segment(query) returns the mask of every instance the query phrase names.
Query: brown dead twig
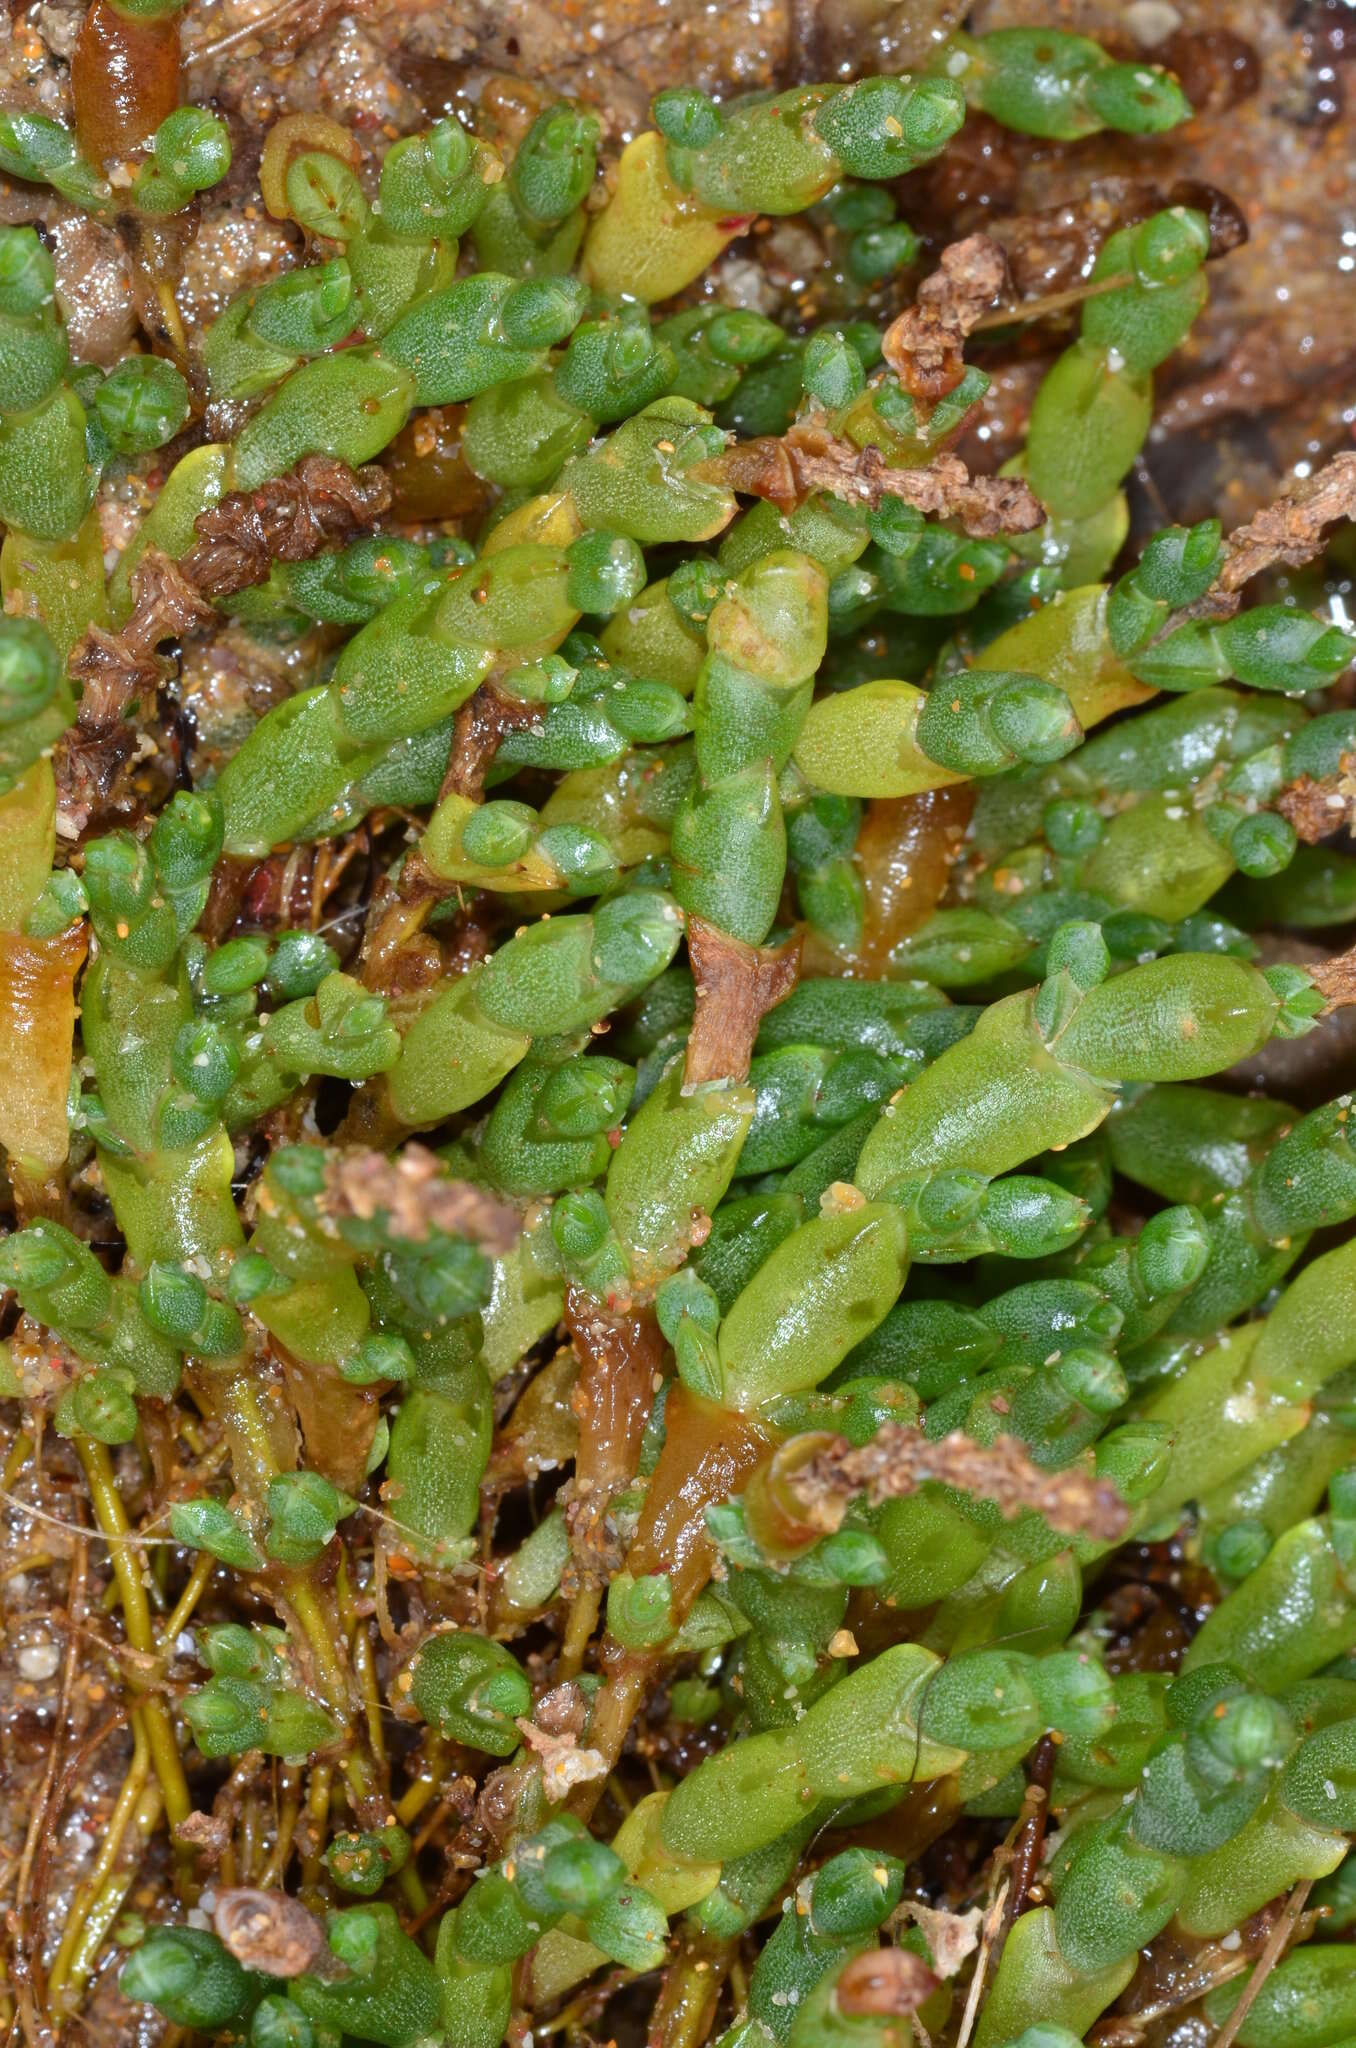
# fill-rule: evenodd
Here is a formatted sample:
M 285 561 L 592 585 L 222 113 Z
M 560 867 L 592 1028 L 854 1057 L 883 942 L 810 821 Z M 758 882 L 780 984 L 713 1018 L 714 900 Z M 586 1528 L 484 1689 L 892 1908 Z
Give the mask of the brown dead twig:
M 992 1502 L 1008 1520 L 1029 1509 L 1043 1516 L 1056 1529 L 1112 1543 L 1125 1535 L 1131 1513 L 1111 1484 L 1078 1467 L 1049 1473 L 1034 1465 L 1021 1441 L 1005 1435 L 986 1448 L 958 1431 L 932 1442 L 916 1427 L 886 1422 L 869 1442 L 855 1449 L 844 1437 L 836 1440 L 785 1479 L 807 1524 L 830 1532 L 840 1527 L 851 1501 L 864 1494 L 872 1505 L 912 1494 L 927 1482 L 941 1483 Z
M 1356 451 L 1342 451 L 1310 477 L 1295 482 L 1281 496 L 1227 536 L 1224 545 L 1224 559 L 1209 589 L 1199 599 L 1172 616 L 1157 638 L 1161 639 L 1190 620 L 1223 621 L 1238 611 L 1245 586 L 1262 571 L 1279 564 L 1298 568 L 1320 553 L 1326 528 L 1337 521 L 1356 517 Z
M 300 16 L 317 17 L 319 26 L 328 14 L 336 10 L 336 0 L 296 0 L 284 0 L 282 4 L 263 16 L 249 21 L 216 38 L 204 42 L 186 52 L 184 58 L 185 67 L 191 68 L 211 62 L 242 44 L 256 39 L 261 42 L 274 31 Z M 294 38 L 288 38 L 287 47 L 295 47 Z
M 989 1977 L 994 1948 L 1005 1919 L 1009 1889 L 1008 1878 L 1004 1875 L 986 1907 L 981 1927 L 978 1954 L 968 1990 L 956 2048 L 967 2048 L 978 2017 L 984 1990 Z M 992 1867 L 993 1876 L 997 1875 L 999 1864 L 995 1857 Z
M 1046 514 L 1029 486 L 1020 478 L 974 477 L 957 455 L 940 454 L 926 464 L 907 468 L 890 468 L 886 456 L 874 444 L 861 448 L 833 434 L 813 415 L 795 423 L 784 435 L 736 442 L 719 456 L 695 466 L 692 475 L 771 502 L 786 515 L 818 491 L 875 509 L 887 498 L 895 498 L 934 518 L 956 518 L 975 538 L 1032 531 L 1044 524 Z
M 964 373 L 963 344 L 1010 282 L 1007 257 L 998 243 L 980 232 L 943 248 L 937 269 L 920 284 L 914 304 L 901 313 L 886 331 L 881 344 L 884 360 L 911 395 L 933 405 L 958 385 Z
M 421 1144 L 410 1143 L 394 1156 L 367 1149 L 343 1152 L 327 1161 L 323 1188 L 318 1203 L 322 1213 L 334 1219 L 350 1218 L 366 1222 L 381 1214 L 388 1234 L 405 1242 L 425 1243 L 434 1231 L 471 1238 L 489 1253 L 500 1254 L 510 1251 L 522 1233 L 518 1212 L 471 1183 L 447 1177 L 437 1156 Z
M 541 726 L 543 705 L 504 697 L 489 683 L 484 683 L 461 707 L 455 717 L 448 767 L 439 791 L 439 802 L 452 793 L 477 801 L 482 796 L 485 778 L 501 739 L 514 730 Z M 439 885 L 441 893 L 448 885 Z
M 1340 953 L 1308 965 L 1305 970 L 1313 984 L 1326 998 L 1324 1015 L 1356 1004 L 1356 944 Z
M 1043 1735 L 1026 1761 L 1027 1781 L 1020 1810 L 1009 1839 L 1008 1862 L 1009 1893 L 995 1946 L 995 1963 L 1001 1960 L 1002 1949 L 1014 1921 L 1027 1904 L 1045 1846 L 1051 1788 L 1057 1756 L 1057 1743 L 1050 1733 Z
M 1214 2048 L 1231 2048 L 1255 1999 L 1282 1956 L 1297 1929 L 1313 1880 L 1303 1880 L 1294 1887 L 1269 1936 L 1253 1972 L 1215 2041 Z
M 117 633 L 92 624 L 70 655 L 67 670 L 81 688 L 77 716 L 57 747 L 58 829 L 64 839 L 79 839 L 92 824 L 125 806 L 137 763 L 161 750 L 128 714 L 135 705 L 149 718 L 169 665 L 157 652 L 161 644 L 202 630 L 218 618 L 212 601 L 266 580 L 274 561 L 301 561 L 372 523 L 389 504 L 390 490 L 383 471 L 371 466 L 355 472 L 343 463 L 324 456 L 308 456 L 293 471 L 252 491 L 230 493 L 196 520 L 197 543 L 179 562 L 150 547 L 132 573 L 132 613 Z
M 1057 1753 L 1057 1743 L 1048 1734 L 1042 1737 L 1027 1762 L 1028 1782 L 1020 1810 L 1007 1837 L 992 1859 L 989 1882 L 994 1891 L 981 1923 L 979 1951 L 967 1996 L 958 2048 L 966 2048 L 987 1989 L 999 1965 L 1008 1934 L 1025 1904 L 1044 1846 L 1051 1785 Z
M 1037 530 L 1047 516 L 1029 486 L 1019 478 L 974 477 L 958 457 L 944 452 L 915 467 L 892 467 L 878 446 L 860 447 L 828 430 L 822 415 L 811 414 L 795 422 L 785 434 L 732 443 L 721 455 L 696 466 L 693 475 L 769 501 L 786 515 L 818 491 L 874 509 L 892 497 L 930 516 L 956 519 L 975 538 Z M 998 243 L 978 233 L 944 249 L 937 269 L 921 284 L 914 304 L 898 316 L 883 338 L 883 357 L 906 391 L 927 408 L 955 389 L 964 374 L 963 345 L 1009 280 L 1006 258 Z
M 372 465 L 356 471 L 341 461 L 318 455 L 305 457 L 294 470 L 249 492 L 232 492 L 196 519 L 197 543 L 176 563 L 156 549 L 148 549 L 132 576 L 133 610 L 117 634 L 93 625 L 70 655 L 69 672 L 83 689 L 77 723 L 87 731 L 97 731 L 118 722 L 132 698 L 155 690 L 163 672 L 156 651 L 160 643 L 198 630 L 214 619 L 213 601 L 265 581 L 275 561 L 297 562 L 313 558 L 327 543 L 339 542 L 375 520 L 390 504 L 390 489 L 384 472 Z
M 1346 754 L 1341 757 L 1336 774 L 1321 778 L 1302 775 L 1280 792 L 1274 805 L 1290 822 L 1300 840 L 1309 845 L 1317 844 L 1345 825 L 1349 829 L 1356 818 L 1356 754 Z

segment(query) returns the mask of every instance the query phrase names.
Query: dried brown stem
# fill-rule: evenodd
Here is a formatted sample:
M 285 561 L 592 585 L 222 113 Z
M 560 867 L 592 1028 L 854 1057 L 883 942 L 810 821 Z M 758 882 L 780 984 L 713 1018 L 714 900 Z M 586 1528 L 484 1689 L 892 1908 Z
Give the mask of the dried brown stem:
M 439 792 L 439 800 L 453 794 L 477 800 L 482 796 L 486 776 L 501 739 L 511 731 L 538 724 L 543 714 L 541 705 L 503 697 L 488 682 L 479 687 L 456 714 L 447 770 Z
M 994 1946 L 1004 1922 L 1009 1891 L 1008 1879 L 1004 1875 L 985 1911 L 976 1961 L 968 1992 L 956 2048 L 967 2048 L 977 2020 L 989 1975 Z M 996 1874 L 998 1866 L 996 1858 L 992 1867 Z
M 64 838 L 78 839 L 109 804 L 146 747 L 126 714 L 136 702 L 150 712 L 168 667 L 157 651 L 161 643 L 202 630 L 217 617 L 213 601 L 265 580 L 274 561 L 304 561 L 373 522 L 390 502 L 389 486 L 382 470 L 371 466 L 358 471 L 327 456 L 308 456 L 292 471 L 249 492 L 232 492 L 196 519 L 197 542 L 178 563 L 149 547 L 132 574 L 133 611 L 118 633 L 93 624 L 71 652 L 67 668 L 81 690 L 78 717 L 57 748 L 55 763 L 59 801 L 59 828 Z
M 200 629 L 215 617 L 213 601 L 266 580 L 274 561 L 300 562 L 372 523 L 389 504 L 389 486 L 382 470 L 372 466 L 356 471 L 334 458 L 315 455 L 304 458 L 294 470 L 249 492 L 231 492 L 196 520 L 197 543 L 177 562 L 149 548 L 132 576 L 133 610 L 116 635 L 94 626 L 72 652 L 68 670 L 83 687 L 78 724 L 89 732 L 117 723 L 132 698 L 156 687 L 163 671 L 155 651 L 160 643 Z
M 1356 945 L 1345 951 L 1326 960 L 1314 963 L 1306 969 L 1316 988 L 1326 997 L 1325 1014 L 1356 1004 Z
M 802 945 L 799 936 L 774 949 L 747 945 L 694 915 L 687 919 L 687 942 L 696 991 L 694 1019 L 687 1047 L 684 1076 L 687 1087 L 718 1080 L 743 1081 L 747 1076 L 761 1018 L 791 993 L 799 977 Z
M 1356 753 L 1341 756 L 1337 772 L 1331 776 L 1318 778 L 1302 775 L 1280 792 L 1274 805 L 1292 824 L 1300 840 L 1311 845 L 1319 843 L 1343 826 L 1350 828 L 1356 817 Z
M 1231 2048 L 1251 2007 L 1269 1976 L 1280 1960 L 1291 1937 L 1295 1932 L 1311 1887 L 1312 1880 L 1303 1880 L 1294 1887 L 1269 1936 L 1252 1974 L 1214 2043 L 1212 2048 Z
M 70 655 L 69 674 L 82 687 L 77 726 L 87 734 L 100 733 L 118 723 L 132 699 L 154 693 L 165 671 L 156 650 L 163 640 L 182 637 L 206 624 L 214 615 L 212 605 L 204 600 L 174 562 L 150 549 L 133 574 L 133 612 L 118 634 L 92 625 Z
M 694 474 L 771 502 L 785 515 L 818 491 L 875 509 L 890 496 L 936 518 L 955 518 L 976 537 L 1032 531 L 1044 524 L 1045 512 L 1026 483 L 1016 478 L 973 477 L 957 456 L 941 453 L 919 467 L 891 467 L 877 446 L 859 447 L 832 434 L 819 415 L 799 419 L 785 434 L 733 443 L 722 455 L 698 466 Z M 938 269 L 921 285 L 915 304 L 900 314 L 883 337 L 883 358 L 905 389 L 927 409 L 957 387 L 964 373 L 963 344 L 1008 281 L 1007 260 L 1000 246 L 984 234 L 974 234 L 943 250 Z
M 521 1234 L 521 1220 L 513 1208 L 471 1183 L 447 1177 L 437 1156 L 421 1144 L 409 1143 L 396 1155 L 365 1149 L 341 1152 L 327 1161 L 318 1207 L 329 1218 L 368 1221 L 381 1214 L 387 1234 L 406 1243 L 425 1243 L 434 1231 L 470 1238 L 488 1253 L 500 1255 L 511 1250 Z
M 371 523 L 390 505 L 390 487 L 382 469 L 372 464 L 355 471 L 343 461 L 320 455 L 306 456 L 292 471 L 249 492 L 231 492 L 194 522 L 198 540 L 177 566 L 184 577 L 202 595 L 213 598 L 230 595 L 266 579 L 274 562 L 299 562 L 313 558 L 328 544 L 340 543 Z
M 1047 1473 L 1033 1463 L 1021 1441 L 1005 1435 L 986 1448 L 957 1430 L 939 1441 L 929 1441 L 919 1429 L 887 1421 L 867 1444 L 855 1449 L 841 1437 L 784 1480 L 807 1524 L 828 1532 L 839 1528 L 853 1499 L 865 1494 L 872 1504 L 912 1494 L 929 1481 L 944 1484 L 992 1502 L 1008 1520 L 1028 1509 L 1040 1514 L 1056 1529 L 1110 1543 L 1122 1537 L 1129 1525 L 1129 1510 L 1111 1485 L 1080 1468 Z
M 1027 1785 L 1015 1827 L 1009 1869 L 1009 1892 L 995 1948 L 996 1959 L 1001 1959 L 1002 1948 L 1012 1924 L 1025 1906 L 1040 1862 L 1045 1840 L 1049 1808 L 1049 1798 L 1057 1755 L 1057 1745 L 1053 1736 L 1047 1733 L 1040 1739 L 1027 1762 Z
M 943 453 L 920 467 L 891 467 L 882 451 L 872 444 L 860 449 L 811 417 L 797 422 L 785 435 L 736 442 L 721 455 L 696 466 L 692 474 L 770 501 L 783 513 L 789 513 L 818 491 L 875 509 L 887 498 L 895 498 L 930 516 L 957 519 L 971 536 L 982 537 L 1032 531 L 1044 524 L 1046 513 L 1024 479 L 973 476 L 959 457 Z
M 247 21 L 242 25 L 187 52 L 183 60 L 188 67 L 210 62 L 243 43 L 255 38 L 261 38 L 308 6 L 310 0 L 284 0 L 282 4 L 263 17 Z
M 919 287 L 915 303 L 900 314 L 886 331 L 882 343 L 883 358 L 912 396 L 933 405 L 960 383 L 964 372 L 963 343 L 1008 283 L 1007 257 L 999 244 L 980 232 L 944 248 L 937 268 Z
M 611 1313 L 586 1291 L 570 1286 L 565 1293 L 565 1321 L 580 1368 L 570 1404 L 579 1424 L 579 1440 L 566 1517 L 571 1539 L 573 1570 L 567 1591 L 584 1584 L 601 1585 L 622 1565 L 623 1546 L 609 1509 L 614 1496 L 633 1481 L 644 1431 L 662 1373 L 664 1347 L 653 1308 Z
M 1356 517 L 1356 451 L 1344 451 L 1335 456 L 1313 475 L 1294 483 L 1284 494 L 1226 537 L 1224 561 L 1207 593 L 1170 618 L 1159 639 L 1191 619 L 1218 621 L 1231 617 L 1240 607 L 1244 588 L 1257 574 L 1277 564 L 1300 567 L 1320 553 L 1326 528 L 1338 520 Z

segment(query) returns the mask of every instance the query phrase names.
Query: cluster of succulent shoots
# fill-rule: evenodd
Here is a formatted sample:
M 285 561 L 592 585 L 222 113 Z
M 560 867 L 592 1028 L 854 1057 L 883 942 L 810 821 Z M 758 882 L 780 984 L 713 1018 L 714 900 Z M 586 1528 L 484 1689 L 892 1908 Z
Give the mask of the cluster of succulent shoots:
M 135 251 L 146 346 L 107 370 L 73 360 L 47 249 L 33 227 L 0 228 L 0 1122 L 10 1226 L 0 1241 L 8 1500 L 56 1469 L 123 1640 L 108 1668 L 127 1773 L 58 1919 L 25 1890 L 5 2013 L 62 2029 L 111 1978 L 173 2032 L 253 2048 L 478 2048 L 647 2027 L 651 2048 L 1071 2048 L 1112 2013 L 1134 2042 L 1168 2014 L 1220 2048 L 1331 2048 L 1356 2030 L 1356 1375 L 1356 1184 L 1348 1094 L 1304 1106 L 1239 1087 L 1237 1069 L 1355 997 L 1356 865 L 1336 841 L 1356 807 L 1355 638 L 1324 611 L 1323 547 L 1356 503 L 1356 458 L 1339 457 L 1229 535 L 1211 520 L 1130 546 L 1124 484 L 1151 424 L 1154 376 L 1206 303 L 1211 220 L 1176 202 L 1108 231 L 1004 473 L 974 476 L 950 447 L 986 393 L 985 353 L 1027 318 L 987 237 L 924 252 L 895 182 L 942 153 L 971 110 L 1050 143 L 1164 131 L 1191 115 L 1173 76 L 1062 30 L 954 34 L 924 72 L 724 101 L 673 87 L 617 158 L 589 110 L 563 101 L 484 134 L 450 116 L 372 157 L 330 120 L 287 115 L 264 143 L 259 195 L 297 257 L 185 335 L 165 263 L 231 160 L 225 121 L 181 104 L 174 5 L 94 0 L 74 57 L 74 120 L 0 112 L 0 170 L 111 223 Z M 797 330 L 722 298 L 721 254 L 759 219 L 803 212 L 839 270 L 843 318 Z M 190 644 L 211 633 L 288 670 L 289 689 L 174 737 Z M 159 488 L 110 569 L 98 506 L 155 465 Z M 1144 1620 L 1185 1572 L 1200 1592 L 1188 1621 L 1140 1646 L 1124 1595 Z M 32 1827 L 53 1835 L 81 1764 L 62 1730 Z M 93 83 L 118 49 L 138 89 L 102 101 Z

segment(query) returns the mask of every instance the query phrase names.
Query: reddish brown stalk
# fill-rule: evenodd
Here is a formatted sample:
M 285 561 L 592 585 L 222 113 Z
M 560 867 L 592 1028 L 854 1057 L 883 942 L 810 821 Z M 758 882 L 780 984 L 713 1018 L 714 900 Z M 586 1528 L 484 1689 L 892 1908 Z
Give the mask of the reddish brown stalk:
M 180 64 L 179 21 L 172 15 L 143 19 L 122 12 L 107 0 L 91 0 L 71 54 L 70 81 L 76 133 L 82 153 L 101 170 L 111 162 L 149 152 L 157 126 L 185 99 Z
M 637 1576 L 662 1573 L 669 1579 L 675 1625 L 679 1624 L 708 1580 L 717 1554 L 706 1529 L 705 1510 L 742 1490 L 750 1474 L 772 1454 L 773 1442 L 752 1420 L 695 1395 L 680 1383 L 672 1387 L 665 1409 L 665 1440 L 656 1469 L 650 1480 L 639 1525 L 627 1555 L 627 1569 Z
M 1012 1925 L 1028 1903 L 1045 1844 L 1051 1786 L 1058 1752 L 1054 1736 L 1045 1733 L 1027 1760 L 1027 1786 L 1013 1832 L 1008 1871 L 1008 1889 L 998 1933 L 993 1946 L 993 1967 L 1000 1963 L 1003 1947 Z
M 665 1437 L 658 1464 L 648 1484 L 639 1524 L 625 1559 L 626 1569 L 637 1577 L 661 1573 L 669 1580 L 673 1621 L 679 1625 L 708 1581 L 717 1555 L 704 1522 L 707 1508 L 737 1493 L 772 1451 L 772 1442 L 753 1422 L 689 1392 L 681 1383 L 673 1385 L 665 1407 Z M 595 1700 L 588 1741 L 610 1769 L 615 1766 L 628 1730 L 663 1666 L 663 1652 L 626 1652 L 610 1641 L 603 1651 L 608 1683 Z M 587 1819 L 601 1791 L 602 1782 L 579 1787 L 570 1800 L 571 1811 Z
M 566 1517 L 571 1539 L 575 1583 L 604 1584 L 622 1562 L 622 1546 L 609 1511 L 614 1497 L 634 1480 L 643 1434 L 662 1376 L 664 1347 L 653 1309 L 613 1314 L 583 1289 L 571 1287 L 566 1290 L 564 1318 L 580 1368 L 570 1404 L 579 1424 L 578 1448 Z
M 687 941 L 696 993 L 694 1018 L 686 1053 L 684 1076 L 688 1088 L 716 1080 L 742 1081 L 746 1078 L 761 1019 L 792 992 L 799 977 L 802 943 L 798 936 L 775 948 L 756 947 L 743 943 L 696 916 L 688 916 Z
M 509 732 L 538 724 L 543 713 L 540 705 L 502 697 L 488 682 L 477 689 L 456 714 L 447 771 L 439 792 L 439 801 L 452 793 L 478 801 L 483 792 L 484 781 L 501 739 Z

